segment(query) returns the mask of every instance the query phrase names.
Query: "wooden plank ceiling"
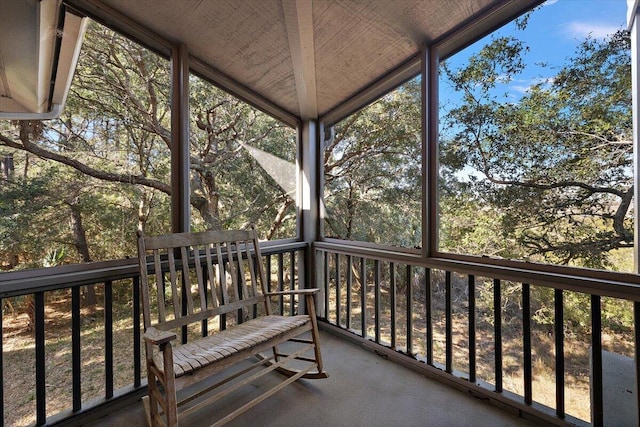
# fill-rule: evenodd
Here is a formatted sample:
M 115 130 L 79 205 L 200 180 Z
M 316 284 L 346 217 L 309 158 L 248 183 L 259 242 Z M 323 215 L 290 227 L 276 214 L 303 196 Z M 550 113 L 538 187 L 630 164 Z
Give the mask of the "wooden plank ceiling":
M 453 51 L 479 35 L 534 6 L 536 1 L 516 0 L 203 0 L 101 0 L 107 5 L 168 40 L 185 44 L 190 54 L 290 113 L 301 118 L 316 118 L 322 116 L 419 53 L 423 44 L 441 40 L 448 51 Z M 456 36 L 455 30 L 463 26 L 473 28 L 463 37 Z

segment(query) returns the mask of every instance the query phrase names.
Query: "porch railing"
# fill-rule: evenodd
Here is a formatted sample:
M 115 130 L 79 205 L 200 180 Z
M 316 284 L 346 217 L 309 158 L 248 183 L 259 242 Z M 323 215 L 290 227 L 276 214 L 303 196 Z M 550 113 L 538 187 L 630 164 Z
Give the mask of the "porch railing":
M 613 408 L 607 408 L 603 384 L 603 302 L 620 301 L 627 308 L 633 325 L 629 345 L 633 354 L 628 359 L 633 368 L 625 376 L 632 378 L 632 390 L 627 390 L 632 412 L 624 422 L 635 426 L 638 422 L 638 368 L 640 339 L 640 289 L 636 275 L 593 273 L 593 277 L 572 275 L 442 259 L 424 258 L 409 252 L 396 252 L 348 243 L 327 241 L 314 243 L 317 285 L 324 291 L 320 311 L 332 329 L 399 361 L 476 396 L 513 409 L 521 415 L 554 424 L 600 425 L 616 416 Z M 570 329 L 579 327 L 584 331 L 591 329 L 589 373 L 582 371 L 590 390 L 583 398 L 591 402 L 590 413 L 579 417 L 570 415 L 566 409 L 568 372 L 567 361 L 573 362 L 564 344 L 575 342 Z M 549 381 L 554 386 L 550 392 L 542 388 L 534 390 L 534 371 L 545 357 L 553 372 Z M 567 325 L 568 317 L 565 311 L 576 309 L 575 303 L 586 302 L 589 321 L 584 325 Z M 551 306 L 532 308 L 532 293 L 539 298 L 546 295 Z M 549 348 L 531 341 L 542 336 Z M 608 277 L 628 279 L 611 281 Z M 605 377 L 610 367 L 605 365 Z
M 10 371 L 18 368 L 7 363 L 11 336 L 3 322 L 5 316 L 0 315 L 1 332 L 0 343 L 0 425 L 34 424 L 39 425 L 54 425 L 75 422 L 84 417 L 96 417 L 110 407 L 141 396 L 146 390 L 143 356 L 141 350 L 141 318 L 137 258 L 113 261 L 7 273 L 0 274 L 0 306 L 16 305 L 16 299 L 27 312 L 31 331 L 32 345 L 25 350 L 35 366 L 35 374 L 31 386 L 12 392 L 11 399 L 22 401 L 33 410 L 17 419 L 7 410 L 9 385 L 6 379 Z M 62 361 L 54 368 L 70 371 L 66 381 L 54 385 L 59 390 L 72 390 L 64 405 L 48 403 L 48 388 L 52 386 L 48 379 L 47 368 L 52 357 L 47 336 L 52 333 L 51 302 L 69 298 L 72 302 L 64 306 L 67 311 L 60 314 L 60 305 L 55 310 L 58 317 L 70 318 L 70 367 Z M 271 273 L 269 285 L 281 289 L 291 289 L 301 285 L 298 276 L 307 246 L 306 242 L 266 243 L 262 250 L 266 271 Z M 82 344 L 84 330 L 88 328 L 83 322 L 101 323 L 98 327 L 103 331 L 102 349 L 88 349 Z M 87 393 L 83 388 L 87 374 L 86 364 L 89 359 L 101 367 L 103 380 L 100 389 Z M 99 296 L 97 305 L 91 309 L 93 315 L 87 315 L 82 303 L 81 290 L 82 286 L 94 286 Z M 116 323 L 126 325 L 127 342 L 132 346 L 117 349 L 114 343 L 114 327 Z M 129 368 L 114 365 L 114 351 L 128 351 Z M 280 297 L 279 310 L 294 312 L 297 308 L 294 303 Z M 117 386 L 114 378 L 122 376 L 122 369 L 128 371 L 124 379 L 120 378 Z M 207 334 L 206 326 L 201 333 Z M 64 348 L 55 352 L 65 352 Z

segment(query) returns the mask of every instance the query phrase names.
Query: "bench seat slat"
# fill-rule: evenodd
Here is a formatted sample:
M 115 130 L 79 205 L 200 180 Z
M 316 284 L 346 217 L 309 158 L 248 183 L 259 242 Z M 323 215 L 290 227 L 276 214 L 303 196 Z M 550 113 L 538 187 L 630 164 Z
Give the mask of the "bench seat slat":
M 213 363 L 225 357 L 268 341 L 273 338 L 310 322 L 309 315 L 285 316 L 270 315 L 250 320 L 234 327 L 174 348 L 173 352 L 176 377 L 187 374 L 195 370 Z M 161 355 L 155 355 L 154 360 L 159 369 L 163 370 L 163 363 Z

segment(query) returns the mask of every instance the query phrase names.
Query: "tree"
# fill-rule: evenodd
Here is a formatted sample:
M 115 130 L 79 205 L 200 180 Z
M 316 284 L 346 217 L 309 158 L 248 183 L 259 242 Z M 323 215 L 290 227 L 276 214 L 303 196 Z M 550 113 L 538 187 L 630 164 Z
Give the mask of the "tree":
M 369 106 L 355 113 L 335 126 L 335 135 L 327 142 L 324 153 L 326 220 L 326 235 L 333 237 L 355 240 L 360 240 L 406 247 L 412 247 L 421 245 L 421 202 L 420 83 L 418 79 L 413 79 Z
M 15 159 L 16 179 L 4 180 L 1 187 L 3 219 L 0 223 L 3 259 L 10 260 L 20 253 L 20 262 L 4 263 L 11 268 L 43 266 L 46 252 L 66 253 L 65 262 L 85 262 L 90 260 L 119 258 L 135 253 L 135 230 L 143 227 L 151 234 L 169 232 L 170 168 L 170 86 L 168 61 L 131 41 L 95 23 L 90 23 L 64 113 L 60 119 L 46 122 L 0 122 L 0 147 Z M 191 129 L 191 199 L 195 228 L 241 227 L 256 223 L 267 237 L 290 236 L 295 230 L 295 204 L 242 147 L 251 146 L 274 153 L 295 164 L 296 147 L 295 132 L 200 79 L 193 78 L 191 94 L 193 123 Z
M 461 102 L 444 115 L 440 146 L 440 160 L 447 187 L 464 195 L 481 210 L 487 211 L 499 218 L 503 236 L 515 240 L 517 246 L 506 244 L 493 249 L 496 255 L 563 264 L 616 268 L 608 261 L 608 254 L 616 249 L 633 247 L 633 227 L 630 209 L 633 192 L 631 128 L 630 41 L 625 31 L 619 31 L 605 40 L 586 39 L 575 54 L 553 77 L 533 85 L 520 99 L 514 100 L 504 96 L 500 91 L 521 73 L 525 65 L 523 57 L 528 48 L 514 37 L 496 37 L 463 65 L 454 69 L 445 64 L 441 69 L 453 90 L 461 94 Z M 444 190 L 444 202 L 449 194 Z
M 295 132 L 291 129 L 252 108 L 246 103 L 223 92 L 201 79 L 193 77 L 190 81 L 191 129 L 191 164 L 192 206 L 197 210 L 205 228 L 241 228 L 256 224 L 259 230 L 263 230 L 266 238 L 291 237 L 295 234 L 295 200 L 259 165 L 246 148 L 250 146 L 272 154 L 291 165 L 291 173 L 295 176 L 296 149 Z

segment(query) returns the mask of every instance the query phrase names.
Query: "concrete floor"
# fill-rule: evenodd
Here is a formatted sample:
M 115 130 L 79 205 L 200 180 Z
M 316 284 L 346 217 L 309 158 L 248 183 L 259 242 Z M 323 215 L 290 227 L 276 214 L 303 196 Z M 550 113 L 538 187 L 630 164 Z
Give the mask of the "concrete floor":
M 534 426 L 532 422 L 517 418 L 491 405 L 429 379 L 422 375 L 383 358 L 341 338 L 322 332 L 321 339 L 323 358 L 326 370 L 331 377 L 320 380 L 300 380 L 290 385 L 231 422 L 228 426 L 303 426 L 308 427 L 347 426 L 351 427 L 394 426 Z M 146 425 L 141 403 L 137 402 L 127 408 L 85 425 L 95 427 L 118 426 L 141 427 Z M 216 408 L 212 407 L 186 418 L 180 426 L 191 427 L 209 425 L 217 419 Z M 252 395 L 259 393 L 267 384 L 256 383 L 242 389 L 240 393 Z M 273 372 L 272 378 L 260 381 L 273 383 L 283 377 Z M 223 416 L 225 406 L 216 404 Z

